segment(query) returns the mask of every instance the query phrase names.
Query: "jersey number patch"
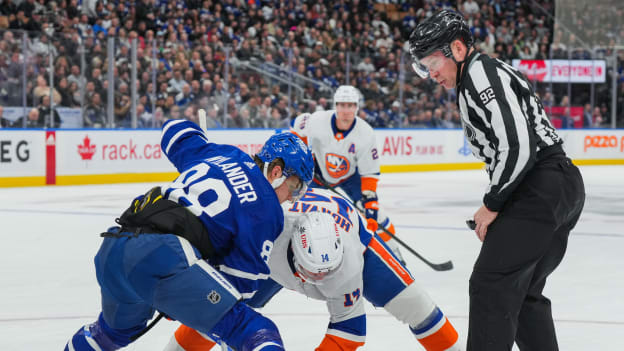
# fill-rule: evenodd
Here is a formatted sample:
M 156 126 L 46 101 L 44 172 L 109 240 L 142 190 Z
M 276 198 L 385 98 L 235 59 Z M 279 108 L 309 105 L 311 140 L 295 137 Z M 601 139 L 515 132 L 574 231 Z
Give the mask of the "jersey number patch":
M 348 307 L 353 306 L 354 302 L 358 300 L 360 298 L 361 292 L 360 294 L 360 289 L 358 288 L 350 294 L 344 294 L 345 299 L 344 304 L 345 307 Z
M 263 260 L 268 263 L 268 261 L 270 257 L 271 252 L 273 248 L 273 242 L 269 241 L 270 240 L 265 240 L 262 246 L 262 250 L 261 254 L 260 254 Z
M 490 87 L 481 92 L 479 95 L 479 96 L 482 101 L 483 105 L 486 105 L 495 98 L 495 96 L 492 88 Z
M 203 212 L 211 217 L 215 216 L 229 208 L 232 195 L 226 185 L 221 179 L 209 178 L 198 181 L 197 180 L 207 175 L 211 167 L 205 163 L 200 163 L 180 174 L 170 186 L 172 190 L 168 196 L 169 199 L 180 203 L 186 203 L 188 209 L 195 215 L 199 217 Z M 187 201 L 178 201 L 183 198 Z

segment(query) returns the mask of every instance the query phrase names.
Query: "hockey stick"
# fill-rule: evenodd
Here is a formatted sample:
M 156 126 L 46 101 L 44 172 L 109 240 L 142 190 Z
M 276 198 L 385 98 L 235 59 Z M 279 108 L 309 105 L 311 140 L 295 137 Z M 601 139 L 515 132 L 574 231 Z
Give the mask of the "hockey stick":
M 130 337 L 130 340 L 133 342 L 146 333 L 156 325 L 164 316 L 163 312 L 159 312 L 158 316 L 154 319 L 142 330 L 136 334 Z
M 453 269 L 453 264 L 451 260 L 441 263 L 434 263 L 428 260 L 421 255 L 400 239 L 398 237 L 382 226 L 377 222 L 378 228 L 387 234 L 394 240 L 398 243 L 408 251 L 418 258 L 427 265 L 436 271 L 447 271 Z M 345 197 L 344 195 L 339 193 L 334 187 L 329 184 L 323 179 L 319 178 L 314 178 L 317 180 L 327 189 L 343 197 Z M 357 208 L 350 198 L 347 197 L 356 208 Z
M 206 133 L 207 127 L 206 115 L 206 111 L 203 109 L 199 109 L 198 111 L 198 115 L 199 125 L 202 130 Z

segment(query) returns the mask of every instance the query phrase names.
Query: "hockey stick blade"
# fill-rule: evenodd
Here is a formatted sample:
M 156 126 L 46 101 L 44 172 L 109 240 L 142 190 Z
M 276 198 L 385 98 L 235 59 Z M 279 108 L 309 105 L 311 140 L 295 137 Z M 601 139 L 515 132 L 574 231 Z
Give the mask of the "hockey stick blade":
M 447 271 L 453 269 L 453 264 L 451 260 L 441 263 L 434 263 L 428 260 L 421 255 L 404 242 L 398 238 L 392 233 L 378 223 L 378 228 L 382 230 L 403 247 L 411 253 L 418 258 L 424 263 L 431 268 L 436 271 Z M 314 177 L 323 185 L 323 187 L 343 197 L 345 197 L 343 194 L 341 194 L 323 179 Z M 350 198 L 346 197 L 356 209 L 357 208 Z
M 454 266 L 451 260 L 441 263 L 434 263 L 428 260 L 421 255 L 404 242 L 389 231 L 383 227 L 379 226 L 379 228 L 387 234 L 390 235 L 393 240 L 395 240 L 402 246 L 411 253 L 418 258 L 424 263 L 434 270 L 437 271 L 445 271 L 452 270 Z

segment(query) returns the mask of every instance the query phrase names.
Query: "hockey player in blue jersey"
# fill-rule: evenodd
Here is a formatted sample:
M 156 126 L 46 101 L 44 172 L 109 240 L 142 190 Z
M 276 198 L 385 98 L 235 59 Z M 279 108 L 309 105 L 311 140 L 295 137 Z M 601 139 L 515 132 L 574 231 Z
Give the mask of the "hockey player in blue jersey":
M 313 175 L 313 162 L 311 152 L 300 139 L 290 132 L 273 135 L 253 159 L 235 146 L 213 144 L 196 124 L 183 120 L 170 120 L 163 125 L 161 148 L 180 173 L 176 180 L 166 186 L 156 187 L 134 200 L 129 208 L 116 220 L 119 225 L 102 234 L 104 239 L 95 258 L 96 275 L 101 288 L 102 310 L 97 321 L 80 328 L 66 344 L 65 350 L 111 351 L 127 346 L 143 331 L 149 319 L 158 311 L 195 329 L 221 340 L 239 351 L 265 351 L 284 350 L 277 327 L 269 320 L 241 302 L 254 294 L 260 281 L 269 277 L 268 260 L 275 240 L 283 229 L 284 215 L 280 204 L 287 200 L 295 201 L 304 194 Z

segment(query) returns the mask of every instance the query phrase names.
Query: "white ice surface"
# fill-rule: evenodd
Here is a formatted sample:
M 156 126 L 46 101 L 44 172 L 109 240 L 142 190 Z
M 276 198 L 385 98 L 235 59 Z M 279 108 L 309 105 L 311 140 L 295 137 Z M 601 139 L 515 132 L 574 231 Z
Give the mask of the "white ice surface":
M 100 310 L 99 291 L 94 272 L 93 257 L 101 240 L 98 234 L 107 228 L 135 195 L 144 192 L 154 184 L 130 184 L 122 185 L 37 187 L 0 189 L 0 350 L 61 350 L 69 337 L 82 325 L 94 321 Z M 619 166 L 583 167 L 587 196 L 586 208 L 580 222 L 571 235 L 567 253 L 561 265 L 549 279 L 545 293 L 552 301 L 561 351 L 624 350 L 624 190 L 624 167 Z M 378 196 L 395 224 L 400 237 L 424 256 L 435 262 L 452 260 L 456 268 L 448 272 L 434 272 L 403 249 L 403 254 L 418 283 L 423 285 L 456 327 L 464 341 L 467 333 L 468 280 L 480 243 L 463 222 L 478 209 L 487 177 L 483 171 L 464 171 L 398 174 L 382 174 Z M 328 320 L 324 304 L 284 290 L 261 311 L 278 324 L 288 350 L 313 350 L 323 337 Z M 366 346 L 360 350 L 422 350 L 406 326 L 395 320 L 384 311 L 368 305 L 368 333 Z M 153 330 L 126 349 L 131 350 L 162 350 L 178 322 L 161 321 Z

